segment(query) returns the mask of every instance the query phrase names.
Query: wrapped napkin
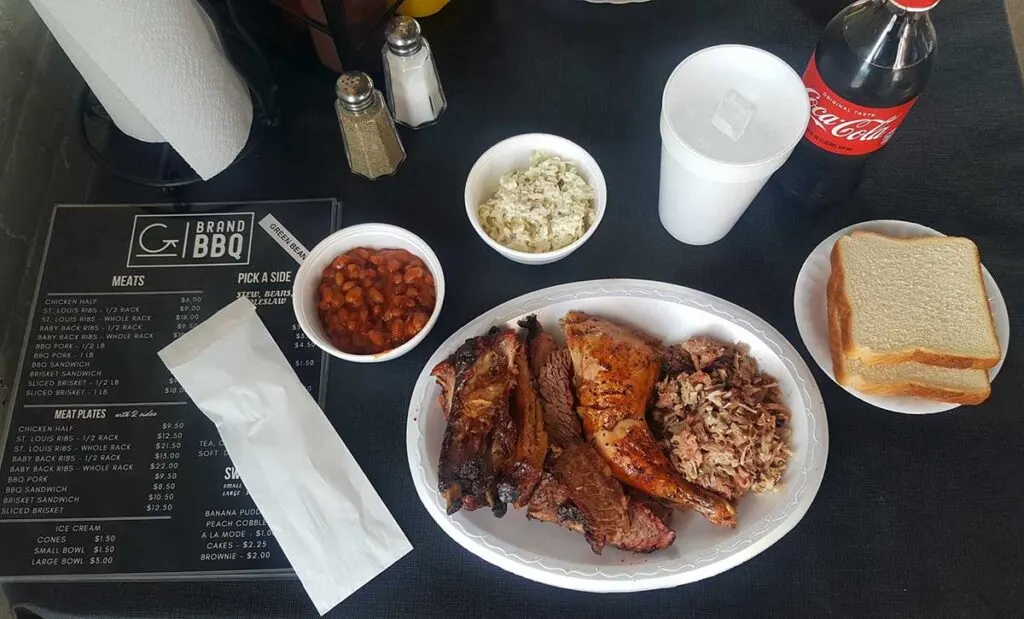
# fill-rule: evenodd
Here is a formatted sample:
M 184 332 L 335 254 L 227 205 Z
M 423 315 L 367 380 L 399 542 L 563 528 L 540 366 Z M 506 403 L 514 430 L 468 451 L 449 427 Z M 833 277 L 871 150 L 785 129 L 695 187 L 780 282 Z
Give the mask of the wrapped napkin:
M 161 351 L 158 355 L 198 407 L 215 424 L 236 469 L 318 611 L 324 614 L 413 548 L 311 395 L 299 380 L 248 299 L 243 297 L 232 303 Z

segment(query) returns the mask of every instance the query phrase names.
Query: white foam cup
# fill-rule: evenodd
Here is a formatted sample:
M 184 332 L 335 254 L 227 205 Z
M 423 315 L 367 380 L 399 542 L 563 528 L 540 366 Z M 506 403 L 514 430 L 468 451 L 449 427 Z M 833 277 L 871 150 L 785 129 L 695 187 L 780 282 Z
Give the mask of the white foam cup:
M 765 50 L 742 45 L 720 45 L 697 51 L 679 64 L 669 78 L 664 91 L 660 124 L 662 142 L 659 205 L 661 223 L 673 237 L 687 244 L 704 245 L 718 241 L 730 231 L 771 176 L 785 162 L 805 132 L 809 116 L 809 100 L 801 78 L 788 64 Z

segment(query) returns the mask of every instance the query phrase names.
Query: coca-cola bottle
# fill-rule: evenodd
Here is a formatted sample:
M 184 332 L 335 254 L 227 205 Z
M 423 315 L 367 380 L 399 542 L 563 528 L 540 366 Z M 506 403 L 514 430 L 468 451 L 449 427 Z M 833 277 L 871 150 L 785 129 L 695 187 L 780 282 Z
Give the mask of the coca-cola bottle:
M 774 181 L 808 207 L 838 202 L 850 195 L 859 185 L 869 157 L 887 144 L 924 88 L 935 58 L 936 36 L 928 11 L 938 4 L 939 0 L 859 0 L 830 20 L 803 76 L 811 104 L 811 117 L 805 135 L 787 162 L 775 175 Z

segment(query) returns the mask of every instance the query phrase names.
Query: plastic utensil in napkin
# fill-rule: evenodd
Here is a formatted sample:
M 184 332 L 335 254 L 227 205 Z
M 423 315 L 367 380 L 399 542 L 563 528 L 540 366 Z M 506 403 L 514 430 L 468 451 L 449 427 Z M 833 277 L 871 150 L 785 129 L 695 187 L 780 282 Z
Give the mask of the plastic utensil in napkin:
M 307 389 L 302 385 L 248 299 L 243 296 L 159 352 L 159 356 L 196 405 L 215 424 L 236 469 L 318 611 L 324 614 L 413 548 Z

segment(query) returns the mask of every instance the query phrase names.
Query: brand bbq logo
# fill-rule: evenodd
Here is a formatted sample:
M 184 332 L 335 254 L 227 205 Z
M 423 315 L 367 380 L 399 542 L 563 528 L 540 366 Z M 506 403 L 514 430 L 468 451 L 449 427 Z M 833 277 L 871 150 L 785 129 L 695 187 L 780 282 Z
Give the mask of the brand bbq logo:
M 190 214 L 174 215 L 135 215 L 127 264 L 129 268 L 184 267 L 191 266 L 243 266 L 249 264 L 250 259 L 254 212 L 194 215 Z

